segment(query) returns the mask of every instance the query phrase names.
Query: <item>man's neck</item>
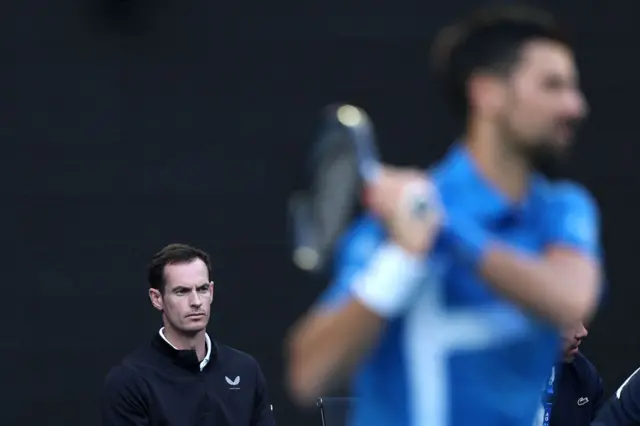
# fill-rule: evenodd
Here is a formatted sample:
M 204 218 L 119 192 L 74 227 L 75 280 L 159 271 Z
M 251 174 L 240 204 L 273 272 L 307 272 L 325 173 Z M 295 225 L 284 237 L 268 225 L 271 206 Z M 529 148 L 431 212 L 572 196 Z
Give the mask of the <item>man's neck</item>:
M 171 327 L 165 325 L 162 331 L 165 338 L 172 346 L 179 350 L 195 350 L 199 360 L 203 360 L 207 352 L 206 343 L 206 331 L 202 330 L 194 335 L 187 335 L 178 332 Z
M 489 125 L 470 126 L 467 138 L 467 143 L 470 153 L 483 177 L 512 200 L 516 201 L 522 199 L 527 190 L 530 176 L 530 168 L 522 156 L 508 149 L 506 144 L 501 141 L 500 137 Z

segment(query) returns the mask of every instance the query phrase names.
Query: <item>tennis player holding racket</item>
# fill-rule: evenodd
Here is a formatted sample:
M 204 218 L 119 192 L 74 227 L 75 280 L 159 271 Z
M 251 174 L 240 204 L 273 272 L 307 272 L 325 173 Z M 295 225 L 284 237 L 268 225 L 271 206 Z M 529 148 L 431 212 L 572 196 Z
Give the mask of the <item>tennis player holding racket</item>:
M 559 328 L 589 319 L 597 308 L 602 277 L 599 253 L 598 208 L 587 190 L 571 182 L 550 180 L 538 172 L 550 160 L 562 159 L 571 144 L 574 125 L 587 114 L 571 49 L 552 18 L 543 12 L 506 6 L 485 10 L 444 31 L 436 42 L 436 62 L 454 103 L 467 124 L 465 135 L 430 172 L 382 168 L 366 190 L 370 213 L 356 223 L 344 237 L 338 251 L 334 281 L 314 307 L 294 329 L 290 342 L 289 383 L 293 397 L 301 403 L 311 403 L 340 379 L 355 372 L 353 394 L 358 398 L 351 417 L 351 426 L 530 426 L 540 403 L 541 389 L 559 351 Z M 427 211 L 415 215 L 410 193 L 427 195 Z

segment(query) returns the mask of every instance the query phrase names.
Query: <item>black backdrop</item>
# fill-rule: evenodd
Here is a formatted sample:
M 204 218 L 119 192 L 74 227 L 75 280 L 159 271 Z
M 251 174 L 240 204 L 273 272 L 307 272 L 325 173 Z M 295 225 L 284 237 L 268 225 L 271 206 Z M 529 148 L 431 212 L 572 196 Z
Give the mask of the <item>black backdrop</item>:
M 427 77 L 427 45 L 437 28 L 465 9 L 465 2 L 360 1 L 356 0 L 220 2 L 209 0 L 24 0 L 0 5 L 0 177 L 2 244 L 1 295 L 2 343 L 1 425 L 98 425 L 97 398 L 106 370 L 160 325 L 146 298 L 145 263 L 152 253 L 168 242 L 182 241 L 212 251 L 217 285 L 216 313 L 209 330 L 218 339 L 257 356 L 268 378 L 280 426 L 317 425 L 315 416 L 293 409 L 282 388 L 281 341 L 287 327 L 310 303 L 321 288 L 290 266 L 285 238 L 284 203 L 321 106 L 336 100 L 348 100 L 366 107 L 378 123 L 385 157 L 399 164 L 426 164 L 440 155 L 456 132 Z M 573 174 L 593 189 L 602 206 L 611 292 L 607 305 L 593 326 L 585 352 L 598 364 L 610 392 L 640 361 L 640 340 L 637 335 L 635 252 L 640 236 L 634 221 L 639 215 L 636 127 L 639 63 L 627 55 L 636 48 L 632 1 L 549 2 L 576 32 L 585 89 L 592 105 L 592 117 L 580 140 Z

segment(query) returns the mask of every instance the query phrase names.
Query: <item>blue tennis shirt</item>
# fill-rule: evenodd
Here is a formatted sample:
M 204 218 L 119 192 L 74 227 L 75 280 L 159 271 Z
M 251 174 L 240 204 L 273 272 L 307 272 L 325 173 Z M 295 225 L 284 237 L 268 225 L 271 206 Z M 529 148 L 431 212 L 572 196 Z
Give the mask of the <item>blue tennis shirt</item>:
M 391 320 L 382 335 L 378 345 L 362 364 L 354 377 L 353 392 L 357 399 L 350 421 L 350 426 L 531 426 L 539 404 L 540 391 L 560 349 L 558 332 L 551 324 L 526 312 L 518 306 L 497 294 L 459 257 L 442 237 L 425 260 L 429 264 L 430 278 L 421 285 L 420 293 L 410 308 L 399 317 Z M 440 192 L 446 211 L 466 216 L 498 239 L 524 252 L 540 255 L 549 245 L 567 246 L 591 256 L 599 256 L 597 206 L 585 188 L 569 182 L 553 183 L 540 176 L 535 176 L 525 199 L 517 205 L 511 202 L 480 175 L 466 149 L 457 144 L 429 174 Z M 320 304 L 326 308 L 336 307 L 348 299 L 351 282 L 386 238 L 384 228 L 373 217 L 367 216 L 360 219 L 344 237 L 338 250 L 336 278 L 320 299 Z

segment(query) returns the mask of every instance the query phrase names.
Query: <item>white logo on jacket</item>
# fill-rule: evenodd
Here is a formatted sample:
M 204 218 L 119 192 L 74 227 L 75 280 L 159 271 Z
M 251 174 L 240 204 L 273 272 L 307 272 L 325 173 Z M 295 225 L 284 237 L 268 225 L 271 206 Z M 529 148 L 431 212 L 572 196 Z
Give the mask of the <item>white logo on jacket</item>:
M 236 376 L 233 380 L 226 376 L 225 375 L 225 379 L 227 383 L 231 386 L 234 386 L 230 389 L 240 389 L 236 386 L 238 386 L 240 382 L 240 376 Z

